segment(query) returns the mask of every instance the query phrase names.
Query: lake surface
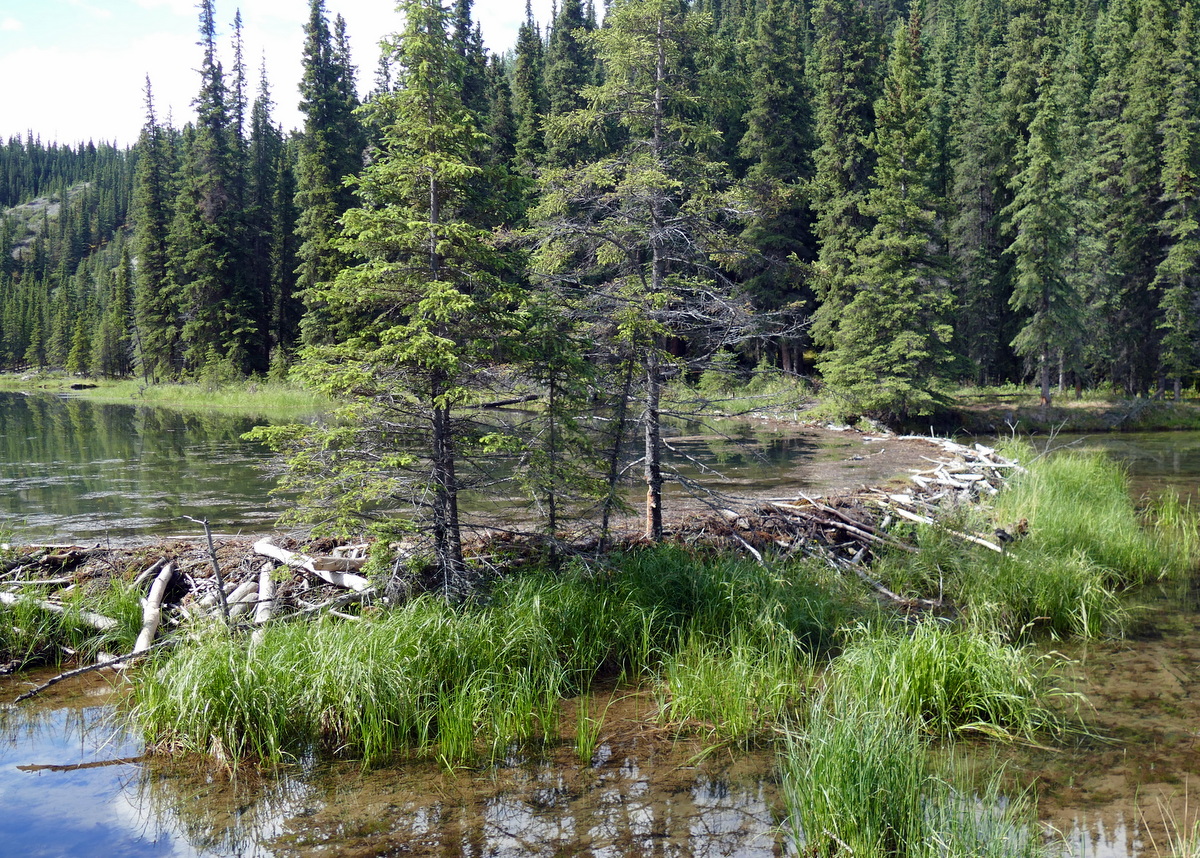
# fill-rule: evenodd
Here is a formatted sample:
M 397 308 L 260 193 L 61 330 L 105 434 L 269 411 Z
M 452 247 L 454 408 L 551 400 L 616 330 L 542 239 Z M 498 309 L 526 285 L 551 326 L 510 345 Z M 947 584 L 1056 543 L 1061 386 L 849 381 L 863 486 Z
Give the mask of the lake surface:
M 197 525 L 183 518 L 208 519 L 219 534 L 270 531 L 287 501 L 271 494 L 275 481 L 264 470 L 272 455 L 263 445 L 241 439 L 258 421 L 251 418 L 189 413 L 125 404 L 101 404 L 64 396 L 29 396 L 0 392 L 0 536 L 7 530 L 17 542 L 125 542 L 150 537 L 197 533 Z M 744 421 L 669 429 L 668 463 L 680 480 L 669 482 L 664 493 L 672 505 L 701 484 L 709 502 L 750 490 L 821 491 L 822 485 L 798 469 L 839 444 L 862 447 L 864 442 L 850 433 L 834 442 L 810 430 Z M 463 497 L 464 514 L 483 523 L 514 523 L 530 516 L 527 500 L 500 493 L 486 499 Z M 639 468 L 628 475 L 631 504 L 637 505 L 638 484 Z M 520 420 L 519 413 L 492 414 L 493 419 Z M 864 480 L 870 480 L 869 455 L 861 464 Z M 503 478 L 506 466 L 501 461 L 492 476 Z
M 20 542 L 105 542 L 197 531 L 183 516 L 211 520 L 215 528 L 227 533 L 270 527 L 282 507 L 269 493 L 273 485 L 262 469 L 270 454 L 262 445 L 242 440 L 241 435 L 255 425 L 255 420 L 224 415 L 186 414 L 158 408 L 96 403 L 67 397 L 0 394 L 0 527 Z
M 353 763 L 307 760 L 268 775 L 197 767 L 165 757 L 143 757 L 140 739 L 121 728 L 113 701 L 122 681 L 90 676 L 67 682 L 13 710 L 1 705 L 46 675 L 29 674 L 0 681 L 0 856 L 287 856 L 415 854 L 457 856 L 643 855 L 766 856 L 787 853 L 772 755 L 757 753 L 696 759 L 697 745 L 677 741 L 645 720 L 652 700 L 626 690 L 616 695 L 597 756 L 585 765 L 572 757 L 569 740 L 535 758 L 514 758 L 497 767 L 448 772 L 424 758 L 366 772 Z M 99 406 L 71 399 L 0 397 L 0 512 L 26 539 L 133 537 L 195 529 L 178 516 L 208 517 L 225 529 L 263 527 L 277 512 L 259 467 L 267 452 L 239 438 L 253 421 L 195 417 L 127 406 Z M 1071 648 L 1080 690 L 1096 705 L 1098 736 L 1052 752 L 1018 747 L 997 751 L 1016 788 L 1036 785 L 1042 822 L 1074 858 L 1141 858 L 1164 853 L 1171 828 L 1191 826 L 1198 802 L 1188 794 L 1200 772 L 1200 598 L 1191 587 L 1147 593 L 1142 626 L 1131 638 Z M 1200 432 L 1056 439 L 1055 443 L 1106 449 L 1128 465 L 1138 494 L 1173 489 L 1192 497 L 1200 480 Z M 822 452 L 809 440 L 762 436 L 750 446 L 693 434 L 677 439 L 676 447 L 719 463 L 729 486 L 745 486 L 761 467 L 766 479 Z M 570 731 L 573 703 L 565 703 L 564 731 Z

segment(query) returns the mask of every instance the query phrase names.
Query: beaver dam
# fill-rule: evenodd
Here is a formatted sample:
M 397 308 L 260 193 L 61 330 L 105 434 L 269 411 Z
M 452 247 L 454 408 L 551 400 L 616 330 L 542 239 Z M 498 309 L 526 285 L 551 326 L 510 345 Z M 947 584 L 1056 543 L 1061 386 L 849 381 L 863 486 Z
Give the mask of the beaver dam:
M 715 840 L 678 847 L 708 854 L 746 854 L 746 840 L 731 836 L 728 814 L 759 806 L 735 828 L 777 848 L 819 855 L 976 855 L 1041 854 L 1063 848 L 1039 826 L 1037 797 L 1013 772 L 982 762 L 1014 746 L 1061 754 L 1102 741 L 1079 667 L 1049 650 L 1137 634 L 1145 625 L 1128 594 L 1170 581 L 1187 588 L 1200 553 L 1195 516 L 1171 494 L 1147 508 L 1134 506 L 1123 471 L 1102 457 L 938 442 L 905 485 L 818 497 L 805 492 L 695 510 L 677 522 L 666 545 L 624 535 L 602 549 L 593 538 L 561 539 L 551 553 L 541 538 L 492 532 L 471 544 L 472 558 L 487 573 L 467 599 L 446 601 L 415 558 L 401 588 L 378 579 L 367 546 L 271 539 L 198 539 L 116 550 L 75 546 L 32 546 L 10 551 L 2 567 L 8 670 L 68 661 L 70 672 L 13 676 L 7 698 L 26 708 L 98 675 L 111 677 L 123 723 L 143 736 L 140 752 L 113 759 L 149 772 L 185 761 L 219 780 L 305 782 L 317 769 L 364 784 L 395 780 L 397 767 L 426 774 L 382 805 L 358 793 L 353 827 L 336 834 L 324 810 L 257 832 L 242 851 L 205 846 L 201 854 L 302 854 L 339 841 L 352 851 L 478 854 L 474 824 L 447 811 L 446 796 L 481 779 L 493 784 L 530 771 L 530 792 L 494 792 L 479 808 L 513 807 L 514 840 L 488 854 L 537 854 L 529 838 L 566 851 L 640 852 L 656 841 L 632 813 L 614 817 L 580 809 L 578 796 L 593 794 L 592 780 L 625 770 L 657 759 L 679 773 L 701 764 L 717 796 L 746 788 L 749 805 L 702 797 L 688 777 L 674 787 L 692 795 L 687 826 L 711 827 Z M 1184 806 L 1154 822 L 1159 841 L 1184 844 L 1192 824 Z M 751 759 L 766 779 L 734 788 L 710 763 Z M 439 796 L 436 807 L 418 798 L 423 782 Z

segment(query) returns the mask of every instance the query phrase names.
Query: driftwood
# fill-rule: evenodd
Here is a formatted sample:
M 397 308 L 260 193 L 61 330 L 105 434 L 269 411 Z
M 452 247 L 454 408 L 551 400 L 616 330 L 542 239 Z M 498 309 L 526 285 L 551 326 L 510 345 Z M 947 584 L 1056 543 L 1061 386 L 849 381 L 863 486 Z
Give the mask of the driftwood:
M 154 562 L 151 566 L 144 570 L 135 577 L 134 582 L 134 586 L 138 587 L 142 586 L 145 582 L 159 573 L 168 562 L 168 558 L 164 557 Z
M 15 766 L 19 770 L 25 772 L 39 772 L 43 771 L 60 772 L 68 772 L 119 765 L 137 764 L 150 758 L 148 754 L 139 756 L 128 757 L 83 763 L 71 764 L 32 764 Z
M 352 574 L 352 570 L 361 570 L 368 561 L 363 558 L 339 558 L 335 557 L 315 558 L 288 550 L 275 545 L 268 538 L 257 541 L 254 546 L 255 552 L 278 561 L 291 567 L 306 570 L 327 582 L 359 592 L 365 592 L 372 589 L 370 582 L 363 576 Z
M 255 610 L 254 622 L 259 625 L 268 622 L 272 616 L 275 587 L 272 576 L 275 566 L 270 563 L 264 563 L 260 570 L 258 582 L 258 599 Z
M 0 592 L 0 604 L 14 605 L 21 602 L 32 602 L 44 610 L 61 614 L 66 610 L 62 605 L 46 600 L 4 592 Z M 80 611 L 78 615 L 82 622 L 100 631 L 109 631 L 117 626 L 117 620 L 88 611 Z
M 111 667 L 115 670 L 124 670 L 132 661 L 144 658 L 156 649 L 162 649 L 175 646 L 174 637 L 167 640 L 151 644 L 139 653 L 132 653 L 103 661 L 97 661 L 93 664 L 60 673 L 55 677 L 51 677 L 45 682 L 17 697 L 14 704 L 24 701 L 41 694 L 41 692 L 59 684 L 63 680 Z
M 174 564 L 167 562 L 155 578 L 148 595 L 143 601 L 143 625 L 132 651 L 134 655 L 145 651 L 152 643 L 162 619 L 162 604 L 168 587 L 175 573 Z

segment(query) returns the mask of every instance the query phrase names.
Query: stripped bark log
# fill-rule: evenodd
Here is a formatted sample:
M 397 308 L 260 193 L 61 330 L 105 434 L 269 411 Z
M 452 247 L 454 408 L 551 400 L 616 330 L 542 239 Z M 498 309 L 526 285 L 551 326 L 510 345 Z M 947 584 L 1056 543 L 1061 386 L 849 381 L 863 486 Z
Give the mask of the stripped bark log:
M 159 573 L 168 562 L 168 558 L 164 557 L 158 559 L 149 567 L 136 576 L 133 583 L 135 587 L 141 587 L 145 582 Z
M 945 528 L 945 532 L 959 538 L 987 548 L 1001 554 L 1005 553 L 1003 548 L 989 541 L 976 536 Z M 936 526 L 937 522 L 931 518 L 914 513 L 899 507 L 892 507 L 892 512 L 901 517 L 916 523 L 932 526 Z
M 144 651 L 149 648 L 156 634 L 162 618 L 162 604 L 168 587 L 175 573 L 174 563 L 167 562 L 162 568 L 156 577 L 146 598 L 142 600 L 143 610 L 143 625 L 132 651 L 135 655 Z
M 264 563 L 260 570 L 258 582 L 258 600 L 255 611 L 254 622 L 259 626 L 271 620 L 275 591 L 275 584 L 272 576 L 275 566 L 270 563 Z
M 231 593 L 227 600 L 229 608 L 229 616 L 231 620 L 249 612 L 257 600 L 258 584 L 256 578 L 244 582 Z
M 364 593 L 372 589 L 369 581 L 360 575 L 352 574 L 350 570 L 360 570 L 368 561 L 363 558 L 315 558 L 288 550 L 275 545 L 268 539 L 259 540 L 254 546 L 255 552 L 295 568 L 303 569 L 330 583 Z
M 0 603 L 11 605 L 24 601 L 30 602 L 39 606 L 44 610 L 60 614 L 66 613 L 64 606 L 45 600 L 10 593 L 0 592 Z M 116 627 L 118 623 L 116 619 L 111 618 L 88 611 L 80 611 L 77 615 L 83 623 L 100 631 L 108 631 Z

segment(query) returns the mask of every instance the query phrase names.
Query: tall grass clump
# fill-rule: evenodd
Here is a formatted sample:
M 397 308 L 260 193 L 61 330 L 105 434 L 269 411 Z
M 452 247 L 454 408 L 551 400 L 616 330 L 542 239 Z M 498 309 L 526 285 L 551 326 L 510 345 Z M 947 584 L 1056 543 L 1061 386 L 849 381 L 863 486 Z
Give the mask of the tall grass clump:
M 1003 522 L 1028 519 L 1029 536 L 1013 553 L 1018 553 L 1026 541 L 1049 556 L 1068 557 L 1078 553 L 1116 588 L 1128 587 L 1186 572 L 1197 559 L 1182 557 L 1145 525 L 1130 496 L 1128 476 L 1121 466 L 1101 454 L 1067 451 L 1032 460 L 1026 472 L 1015 475 L 996 501 L 997 520 Z
M 63 602 L 61 611 L 47 610 L 39 605 L 46 595 L 39 588 L 29 588 L 14 605 L 0 604 L 0 662 L 16 662 L 19 667 L 35 663 L 59 664 L 68 649 L 90 658 L 102 651 L 127 652 L 135 642 L 142 623 L 140 593 L 128 582 L 115 580 L 97 592 L 87 592 L 81 588 L 76 590 Z M 114 628 L 101 632 L 84 619 L 85 611 L 116 619 L 117 624 Z
M 573 565 L 558 573 L 532 571 L 502 579 L 483 597 L 456 606 L 429 595 L 354 624 L 332 619 L 306 625 L 268 627 L 256 647 L 239 635 L 213 634 L 162 659 L 141 674 L 133 701 L 132 714 L 158 743 L 201 753 L 272 761 L 299 754 L 314 744 L 371 762 L 403 749 L 435 754 L 449 765 L 476 757 L 505 755 L 511 745 L 557 735 L 560 700 L 589 693 L 598 678 L 651 679 L 669 673 L 671 719 L 713 725 L 721 737 L 741 739 L 788 715 L 811 682 L 810 643 L 835 640 L 834 623 L 860 615 L 837 595 L 821 594 L 810 569 L 770 571 L 752 563 L 698 555 L 677 547 L 658 547 L 621 556 L 618 563 L 604 567 Z
M 788 814 L 787 827 L 797 854 L 865 858 L 1010 858 L 1033 858 L 1043 853 L 1029 802 L 1003 800 L 996 779 L 981 792 L 960 788 L 936 770 L 919 726 L 902 713 L 887 706 L 825 694 L 814 708 L 804 731 L 790 739 L 781 761 L 782 790 Z
M 949 738 L 957 733 L 975 732 L 998 737 L 1031 740 L 1048 732 L 1058 732 L 1064 725 L 1061 705 L 1068 696 L 1053 684 L 1054 670 L 1047 657 L 1034 655 L 1031 649 L 1004 644 L 999 635 L 966 627 L 955 628 L 932 619 L 908 627 L 861 626 L 851 634 L 844 651 L 833 661 L 826 681 L 839 697 L 894 710 L 932 735 Z
M 762 646 L 762 640 L 740 631 L 727 640 L 716 640 L 693 632 L 667 660 L 656 693 L 663 720 L 689 727 L 714 741 L 744 743 L 763 733 L 772 736 L 777 728 L 797 719 L 815 683 L 815 667 L 812 656 L 801 649 L 789 635 L 781 632 L 775 646 Z
M 677 649 L 686 630 L 713 638 L 728 637 L 735 629 L 752 636 L 772 638 L 781 629 L 809 651 L 824 652 L 838 644 L 838 629 L 861 618 L 875 607 L 842 576 L 831 575 L 828 569 L 808 561 L 767 568 L 744 557 L 716 554 L 699 554 L 678 546 L 666 545 L 631 553 L 619 559 L 612 575 L 615 586 L 632 602 L 655 612 L 667 635 L 660 643 L 664 648 Z M 762 645 L 774 645 L 768 639 Z

